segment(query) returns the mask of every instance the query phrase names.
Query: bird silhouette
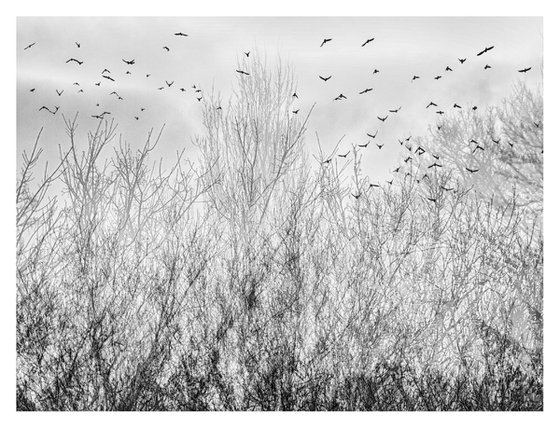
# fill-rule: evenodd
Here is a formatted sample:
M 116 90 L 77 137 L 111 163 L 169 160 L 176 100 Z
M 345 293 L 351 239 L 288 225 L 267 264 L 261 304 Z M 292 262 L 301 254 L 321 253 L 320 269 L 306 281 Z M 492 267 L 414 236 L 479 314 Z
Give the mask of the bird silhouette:
M 96 82 L 95 84 L 96 86 L 100 86 L 101 82 Z
M 373 88 L 369 88 L 365 89 L 362 91 L 358 93 L 360 94 L 364 94 L 373 90 Z
M 481 145 L 476 144 L 476 146 L 472 152 L 474 154 L 477 150 L 481 150 L 483 151 L 485 150 L 484 147 L 480 146 Z
M 338 154 L 338 157 L 345 158 L 347 157 L 350 152 L 350 149 L 346 154 L 342 155 L 343 154 Z
M 438 80 L 442 78 L 442 76 L 440 75 L 436 75 L 438 76 L 434 77 L 434 80 Z
M 170 48 L 166 46 L 162 46 L 164 47 L 162 48 L 168 52 L 170 51 Z
M 158 90 L 162 90 L 166 88 L 163 86 L 161 87 L 159 87 Z
M 484 67 L 485 71 L 487 69 L 493 68 L 489 65 L 487 63 Z
M 473 106 L 472 109 L 474 111 L 475 111 L 479 108 L 477 106 Z
M 71 58 L 67 60 L 66 63 L 75 62 L 79 65 L 82 65 L 83 63 L 83 61 L 80 61 L 74 58 Z
M 386 117 L 381 117 L 377 116 L 378 120 L 382 121 L 383 123 L 388 117 L 388 115 L 384 116 Z
M 358 144 L 358 147 L 365 148 L 367 148 L 370 142 L 368 141 L 367 143 L 363 144 Z
M 439 110 L 435 112 L 437 113 L 436 114 L 442 115 L 445 113 L 443 111 Z
M 429 201 L 436 203 L 438 201 L 434 198 L 427 197 L 426 199 Z
M 334 101 L 338 100 L 347 99 L 346 95 L 345 97 L 344 94 L 341 93 L 341 94 L 337 96 L 334 100 Z
M 408 156 L 404 161 L 404 163 L 409 163 L 407 162 L 412 161 L 412 157 L 410 156 Z
M 459 105 L 455 103 L 453 106 L 453 108 L 457 108 L 461 109 L 462 107 Z
M 200 102 L 202 99 L 202 97 L 197 97 L 197 100 Z
M 490 46 L 485 48 L 476 55 L 479 56 L 480 56 L 485 53 L 493 49 L 494 47 L 495 46 Z
M 400 107 L 396 109 L 389 109 L 389 112 L 392 113 L 398 113 L 402 107 Z
M 35 88 L 31 88 L 30 91 L 30 92 L 34 92 L 36 89 Z
M 176 36 L 181 36 L 186 37 L 189 35 L 181 32 L 178 32 L 173 34 Z
M 389 181 L 385 181 L 390 185 L 394 184 L 393 183 L 393 180 L 395 179 L 393 179 Z
M 499 144 L 501 140 L 499 139 L 494 139 L 492 136 L 491 139 L 494 143 Z
M 112 92 L 108 94 L 111 95 L 116 95 L 118 98 L 119 94 L 115 91 Z
M 186 90 L 186 89 L 182 87 L 179 89 L 181 92 L 185 92 Z
M 356 195 L 355 196 L 352 192 L 351 195 L 356 199 L 358 199 L 361 195 L 359 193 Z
M 380 149 L 385 145 L 383 144 L 377 144 L 376 142 L 376 147 L 377 145 L 378 149 Z
M 466 170 L 471 173 L 475 173 L 479 171 L 479 169 L 473 169 L 466 167 Z
M 327 164 L 331 162 L 333 160 L 331 159 L 326 159 L 326 160 L 322 162 L 325 164 Z
M 112 81 L 114 82 L 115 81 L 112 77 L 105 75 L 102 76 L 102 77 Z
M 440 158 L 440 156 L 436 154 L 432 154 L 433 158 L 437 159 L 438 161 Z
M 375 38 L 371 38 L 369 39 L 368 39 L 360 46 L 363 47 L 369 43 L 375 40 Z
M 443 125 L 436 125 L 438 131 L 442 129 Z
M 370 183 L 369 185 L 370 189 L 372 187 L 378 188 L 381 186 L 378 184 Z
M 325 39 L 324 39 L 320 46 L 320 47 L 324 47 L 322 46 L 324 45 L 328 42 L 332 41 L 332 39 L 331 38 L 327 38 Z
M 81 46 L 81 44 L 79 42 L 75 42 L 76 45 L 79 49 Z
M 401 167 L 400 166 L 398 167 L 394 170 L 393 169 L 393 173 L 399 173 Z
M 39 110 L 39 111 L 46 110 L 50 113 L 54 115 L 55 114 L 56 114 L 59 109 L 59 106 L 55 106 L 55 107 L 54 111 L 52 111 L 47 107 L 46 106 L 42 106 Z
M 101 74 L 108 73 L 110 74 L 111 72 L 107 69 L 105 68 L 101 73 Z
M 28 45 L 23 49 L 25 50 L 30 49 L 32 47 L 37 43 L 35 42 L 33 43 L 32 43 Z
M 236 72 L 240 74 L 249 76 L 250 75 L 249 73 L 242 70 L 236 70 Z
M 375 74 L 379 73 L 379 70 L 378 69 L 374 69 L 373 74 Z
M 523 69 L 517 71 L 521 73 L 526 73 L 532 69 L 532 67 L 527 67 L 529 68 L 525 68 Z
M 299 100 L 299 98 L 296 92 L 295 91 L 292 95 L 292 98 L 298 98 Z
M 445 71 L 453 71 L 451 67 L 447 66 L 446 67 Z
M 415 80 L 420 78 L 420 76 L 414 75 L 413 76 L 413 77 L 411 81 L 413 82 Z
M 138 122 L 139 118 L 138 116 L 134 116 L 134 120 L 135 118 Z
M 427 108 L 431 107 L 432 106 L 437 107 L 437 104 L 431 101 L 430 102 L 426 107 Z
M 445 191 L 451 191 L 455 189 L 452 188 L 448 188 L 442 185 L 440 185 L 440 188 Z
M 466 58 L 460 58 L 458 59 L 461 64 L 462 64 L 468 59 Z
M 319 75 L 319 78 L 324 81 L 326 82 L 327 81 L 330 79 L 331 79 L 332 75 L 327 77 L 323 77 Z
M 152 74 L 146 74 L 146 78 L 149 78 L 151 75 Z
M 131 75 L 132 73 L 131 72 L 127 70 L 125 74 L 127 75 Z
M 375 134 L 366 133 L 367 136 L 373 139 L 376 138 L 377 134 L 378 134 L 378 130 L 376 130 Z
M 442 166 L 443 165 L 436 163 L 438 162 L 434 162 L 434 163 L 428 166 L 428 169 L 435 168 L 439 168 L 437 167 L 441 168 Z
M 298 110 L 293 110 L 292 113 L 294 114 L 298 114 L 298 113 L 300 109 L 296 109 Z
M 61 96 L 64 91 L 65 90 L 58 91 L 60 90 L 56 89 L 56 92 L 58 96 Z
M 173 85 L 174 81 L 170 82 L 169 83 L 166 79 L 165 82 L 169 88 L 170 87 Z
M 129 60 L 122 59 L 122 61 L 128 65 L 134 65 L 135 63 L 135 59 Z

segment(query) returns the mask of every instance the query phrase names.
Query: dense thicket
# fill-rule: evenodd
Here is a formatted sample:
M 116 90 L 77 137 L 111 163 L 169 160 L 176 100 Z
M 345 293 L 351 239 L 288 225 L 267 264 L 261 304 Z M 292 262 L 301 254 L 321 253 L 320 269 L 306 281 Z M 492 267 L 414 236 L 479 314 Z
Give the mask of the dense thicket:
M 255 60 L 230 105 L 217 110 L 217 98 L 206 102 L 204 117 L 207 133 L 197 140 L 202 159 L 194 164 L 178 158 L 174 167 L 164 172 L 149 156 L 159 137 L 150 136 L 141 150 L 115 144 L 113 123 L 103 122 L 90 134 L 85 152 L 77 148 L 75 119 L 66 121 L 71 147 L 62 150 L 60 167 L 36 178 L 41 153 L 38 142 L 24 160 L 17 188 L 17 404 L 18 410 L 533 410 L 542 409 L 542 356 L 543 250 L 542 223 L 542 97 L 522 87 L 500 108 L 446 118 L 441 131 L 418 141 L 431 153 L 439 153 L 446 168 L 427 173 L 421 157 L 391 186 L 372 188 L 361 172 L 359 155 L 355 152 L 353 180 L 345 180 L 346 170 L 308 159 L 304 143 L 306 119 L 290 113 L 293 78 L 281 66 L 273 74 Z M 471 138 L 485 144 L 485 153 L 459 152 Z M 482 174 L 475 179 L 464 174 L 463 167 L 477 162 Z M 50 198 L 49 189 L 55 183 L 63 189 L 57 198 Z

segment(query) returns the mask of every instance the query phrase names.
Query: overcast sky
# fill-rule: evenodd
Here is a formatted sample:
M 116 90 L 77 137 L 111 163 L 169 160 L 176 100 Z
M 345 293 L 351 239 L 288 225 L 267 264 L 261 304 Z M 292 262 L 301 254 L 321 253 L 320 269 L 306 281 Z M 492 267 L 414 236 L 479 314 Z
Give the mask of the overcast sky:
M 379 132 L 376 142 L 386 144 L 382 150 L 372 147 L 363 153 L 364 170 L 375 180 L 386 176 L 398 160 L 398 138 L 427 133 L 428 125 L 436 123 L 437 115 L 424 107 L 432 100 L 449 114 L 453 104 L 485 106 L 500 103 L 520 78 L 533 87 L 542 83 L 542 20 L 538 18 L 262 18 L 17 18 L 17 132 L 18 154 L 33 143 L 40 128 L 44 127 L 41 144 L 50 160 L 58 153 L 58 144 L 67 147 L 61 113 L 68 117 L 80 112 L 80 137 L 97 124 L 90 116 L 106 110 L 112 112 L 123 138 L 135 147 L 142 144 L 149 129 L 166 125 L 158 154 L 168 156 L 183 148 L 196 157 L 191 140 L 205 132 L 201 123 L 201 105 L 196 99 L 192 84 L 209 93 L 213 87 L 227 99 L 235 88 L 237 77 L 235 69 L 244 52 L 258 50 L 272 60 L 278 57 L 292 66 L 297 82 L 299 99 L 293 105 L 303 113 L 316 103 L 308 128 L 307 140 L 311 154 L 316 152 L 315 131 L 326 148 L 331 147 L 344 135 L 342 150 L 367 141 L 366 132 Z M 376 118 L 399 106 L 403 108 L 383 123 Z M 54 116 L 38 108 L 60 106 L 59 113 Z M 100 77 L 104 68 L 110 69 L 114 83 Z M 333 98 L 343 92 L 349 99 L 334 103 Z M 486 46 L 496 47 L 482 56 L 475 55 Z M 522 76 L 516 70 L 532 66 L 532 71 Z M 65 62 L 71 57 L 84 61 L 82 65 Z M 127 66 L 121 59 L 135 59 L 135 65 Z M 362 96 L 357 93 L 370 86 L 374 90 Z M 324 38 L 333 38 L 323 48 L 319 47 Z M 174 32 L 185 32 L 189 37 L 175 37 Z M 124 100 L 109 95 L 115 89 Z M 326 83 L 319 76 L 334 76 Z M 171 88 L 166 87 L 165 80 L 175 82 Z M 373 37 L 374 41 L 361 48 L 366 40 Z M 422 77 L 412 84 L 413 74 Z M 450 66 L 454 72 L 445 72 L 445 66 Z M 468 59 L 462 66 L 459 57 Z M 486 63 L 493 68 L 484 71 Z M 56 90 L 65 91 L 58 97 Z

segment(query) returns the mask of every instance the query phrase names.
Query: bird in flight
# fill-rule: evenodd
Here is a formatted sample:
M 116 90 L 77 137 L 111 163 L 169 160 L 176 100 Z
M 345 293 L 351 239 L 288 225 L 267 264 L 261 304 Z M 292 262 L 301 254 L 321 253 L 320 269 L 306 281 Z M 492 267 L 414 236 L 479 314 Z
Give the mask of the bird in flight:
M 179 89 L 181 92 L 185 92 L 186 90 L 186 89 L 182 87 Z
M 434 162 L 434 163 L 428 166 L 428 169 L 435 168 L 439 168 L 437 167 L 441 168 L 442 166 L 443 165 L 436 163 L 438 162 Z
M 483 151 L 485 150 L 484 147 L 480 146 L 481 145 L 476 144 L 476 146 L 472 152 L 474 154 L 477 150 L 481 150 Z
M 334 99 L 334 101 L 338 100 L 347 99 L 346 95 L 345 97 L 344 94 L 341 93 L 341 94 Z
M 491 139 L 494 143 L 499 144 L 501 140 L 499 139 L 494 139 L 492 136 Z
M 236 72 L 240 74 L 249 76 L 249 73 L 242 70 L 236 70 Z
M 407 162 L 412 161 L 412 157 L 410 156 L 408 156 L 404 161 L 404 163 L 409 163 Z
M 382 118 L 382 117 L 377 116 L 378 119 L 383 122 L 388 118 L 388 115 L 386 115 L 386 116 Z
M 378 69 L 374 69 L 373 74 L 375 74 L 379 73 L 379 70 Z
M 495 46 L 490 46 L 485 48 L 476 55 L 479 56 L 480 56 L 485 53 L 493 49 L 494 47 Z
M 473 106 L 472 109 L 474 111 L 475 111 L 479 108 L 477 106 Z
M 437 113 L 436 114 L 442 115 L 445 113 L 443 111 L 439 110 L 435 112 Z
M 151 75 L 152 74 L 146 74 L 146 78 L 149 78 Z
M 129 60 L 122 59 L 122 61 L 128 65 L 134 65 L 135 63 L 135 59 Z
M 35 88 L 31 88 L 30 91 L 30 92 L 34 92 L 35 90 Z
M 394 184 L 393 183 L 393 179 L 389 181 L 385 181 L 390 185 Z
M 58 91 L 60 90 L 56 89 L 56 92 L 58 96 L 61 96 L 64 91 L 65 90 Z
M 294 98 L 298 98 L 299 100 L 299 98 L 296 92 L 294 92 L 292 96 Z
M 373 139 L 376 138 L 377 134 L 378 134 L 378 130 L 376 130 L 375 134 L 373 134 L 367 133 L 366 135 L 371 138 Z
M 39 111 L 46 110 L 50 113 L 54 115 L 55 114 L 56 114 L 59 108 L 60 107 L 56 106 L 55 107 L 54 111 L 51 111 L 48 107 L 44 106 L 42 106 L 39 110 Z
M 440 188 L 445 191 L 451 191 L 455 189 L 452 188 L 448 188 L 442 185 L 440 185 Z
M 323 77 L 319 75 L 319 78 L 324 81 L 326 82 L 327 81 L 332 77 L 332 75 L 327 77 Z
M 440 75 L 436 75 L 438 76 L 434 77 L 434 80 L 438 80 L 442 78 L 442 76 Z
M 358 199 L 361 195 L 359 193 L 356 195 L 355 196 L 352 192 L 351 195 L 356 199 Z
M 66 63 L 72 62 L 76 62 L 78 65 L 82 65 L 83 63 L 83 61 L 80 61 L 74 58 L 71 58 L 67 60 Z
M 345 158 L 347 157 L 350 152 L 350 149 L 346 154 L 342 155 L 343 154 L 338 154 L 338 157 Z
M 294 114 L 298 114 L 298 113 L 300 109 L 296 109 L 298 110 L 293 110 L 292 113 Z
M 426 107 L 427 108 L 431 107 L 432 106 L 437 107 L 437 104 L 431 101 L 430 102 Z
M 370 183 L 369 186 L 370 188 L 373 187 L 379 188 L 381 186 L 378 184 Z
M 166 46 L 162 46 L 164 47 L 162 48 L 168 52 L 170 51 L 170 48 Z
M 457 108 L 461 109 L 462 107 L 459 105 L 455 103 L 453 106 L 453 108 Z
M 139 117 L 138 116 L 134 116 L 134 119 L 139 120 Z
M 453 71 L 452 68 L 451 68 L 448 66 L 447 65 L 445 71 Z
M 181 32 L 178 32 L 173 34 L 176 36 L 181 36 L 186 37 L 189 35 Z
M 169 83 L 167 80 L 165 82 L 169 88 L 170 87 L 173 85 L 174 81 L 170 82 Z
M 379 148 L 377 149 L 380 149 L 385 145 L 383 144 L 377 144 L 375 145 Z
M 460 58 L 458 59 L 461 64 L 462 64 L 468 59 L 466 58 Z
M 364 94 L 373 90 L 373 88 L 369 88 L 365 89 L 362 91 L 358 93 L 360 94 Z
M 328 42 L 333 40 L 331 38 L 327 38 L 325 39 L 324 39 L 320 46 L 320 47 L 324 47 L 322 46 L 324 45 Z
M 395 109 L 389 110 L 390 113 L 398 113 L 402 107 L 401 105 L 399 108 Z
M 96 86 L 100 86 L 101 82 L 96 82 L 95 84 Z
M 202 99 L 202 95 L 201 97 L 197 97 L 197 100 L 200 102 Z
M 23 49 L 26 50 L 32 47 L 37 43 L 35 42 L 33 43 L 32 43 L 28 45 Z
M 526 73 L 532 69 L 532 67 L 527 67 L 529 68 L 525 68 L 523 69 L 517 71 L 521 73 Z
M 250 51 L 248 52 L 244 52 L 245 56 L 248 57 L 249 57 L 250 53 Z
M 437 202 L 435 198 L 433 198 L 427 197 L 427 200 L 435 203 Z
M 131 75 L 132 73 L 131 72 L 127 70 L 125 74 L 127 75 Z
M 475 173 L 479 171 L 479 169 L 473 169 L 466 167 L 466 170 L 471 173 Z
M 487 63 L 484 67 L 485 71 L 487 69 L 493 68 L 489 65 Z
M 415 80 L 420 78 L 420 76 L 414 75 L 412 79 L 412 82 Z
M 105 75 L 102 76 L 102 77 L 112 81 L 114 82 L 115 81 L 112 77 Z
M 76 45 L 79 49 L 81 46 L 81 44 L 79 42 L 75 42 Z
M 365 148 L 367 148 L 370 142 L 368 141 L 367 143 L 363 144 L 358 144 L 358 147 Z
M 163 85 L 162 87 L 159 87 L 158 90 L 163 90 L 164 89 Z
M 101 74 L 108 73 L 110 74 L 111 72 L 107 69 L 105 68 L 101 73 Z
M 363 47 L 369 43 L 375 40 L 375 38 L 371 38 L 369 39 L 368 39 L 360 46 Z

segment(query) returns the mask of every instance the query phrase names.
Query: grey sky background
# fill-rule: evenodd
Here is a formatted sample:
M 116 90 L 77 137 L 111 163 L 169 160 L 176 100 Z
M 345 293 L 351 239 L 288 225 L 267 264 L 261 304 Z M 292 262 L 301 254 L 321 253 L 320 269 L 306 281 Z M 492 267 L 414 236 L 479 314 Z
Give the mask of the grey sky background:
M 465 107 L 476 105 L 481 109 L 499 103 L 520 79 L 532 86 L 542 85 L 542 18 L 336 18 L 286 17 L 252 18 L 25 18 L 17 20 L 17 141 L 18 165 L 22 150 L 31 147 L 40 128 L 44 127 L 41 144 L 50 163 L 58 156 L 58 144 L 69 147 L 61 113 L 70 118 L 79 111 L 78 136 L 85 147 L 87 131 L 93 129 L 98 122 L 90 117 L 105 110 L 112 112 L 123 138 L 135 148 L 144 143 L 148 130 L 166 125 L 157 155 L 167 157 L 184 148 L 188 156 L 197 157 L 192 140 L 203 133 L 201 107 L 191 86 L 195 84 L 207 94 L 213 89 L 227 99 L 232 95 L 238 77 L 235 71 L 238 61 L 243 61 L 243 51 L 260 52 L 272 65 L 278 57 L 293 67 L 299 98 L 293 105 L 304 115 L 315 102 L 306 139 L 311 154 L 317 153 L 315 131 L 327 151 L 344 135 L 341 151 L 368 140 L 366 133 L 380 130 L 375 142 L 386 144 L 381 151 L 372 144 L 362 152 L 363 169 L 374 181 L 388 176 L 400 158 L 397 138 L 422 135 L 439 119 L 433 110 L 424 107 L 433 100 L 449 115 L 455 102 Z M 37 110 L 42 106 L 61 106 L 56 116 Z M 382 123 L 376 117 L 402 106 L 401 110 Z M 114 83 L 100 77 L 104 68 L 110 69 Z M 475 53 L 492 44 L 493 50 L 479 57 Z M 83 65 L 64 62 L 72 57 L 85 61 Z M 516 70 L 532 66 L 532 71 L 522 76 Z M 342 92 L 349 98 L 339 102 L 332 99 Z M 116 90 L 124 99 L 120 101 L 108 94 Z M 136 65 L 127 66 L 122 60 L 135 58 Z M 357 93 L 370 86 L 374 90 L 364 96 Z M 323 38 L 333 38 L 331 42 L 320 48 Z M 188 37 L 173 36 L 178 30 L 187 33 Z M 372 37 L 376 39 L 362 48 L 362 42 Z M 326 83 L 319 76 L 334 76 Z M 164 81 L 176 81 L 170 89 Z M 422 76 L 411 84 L 412 75 Z M 444 72 L 447 64 L 455 71 Z M 468 59 L 462 66 L 459 57 Z M 65 91 L 59 98 L 56 89 Z M 34 42 L 32 49 L 23 49 Z M 491 69 L 483 70 L 486 63 Z

